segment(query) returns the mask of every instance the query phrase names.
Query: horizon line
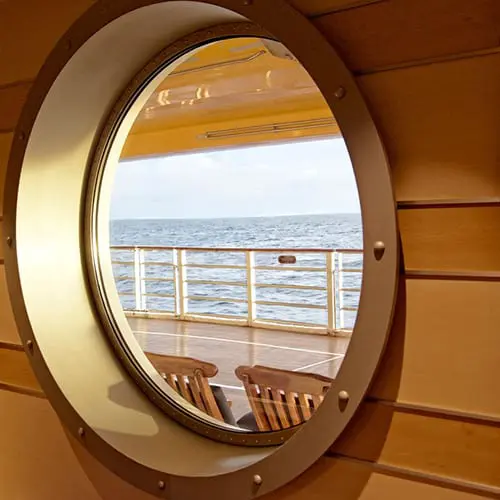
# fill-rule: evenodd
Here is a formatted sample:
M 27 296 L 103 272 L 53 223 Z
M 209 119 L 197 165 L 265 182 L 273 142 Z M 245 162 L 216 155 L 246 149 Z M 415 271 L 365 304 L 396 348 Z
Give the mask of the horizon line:
M 203 220 L 226 219 L 245 219 L 268 218 L 293 217 L 321 216 L 338 215 L 361 215 L 361 212 L 335 212 L 333 213 L 319 213 L 305 214 L 301 213 L 297 214 L 288 214 L 266 215 L 244 216 L 226 216 L 204 217 L 149 217 L 110 217 L 111 221 L 143 220 Z

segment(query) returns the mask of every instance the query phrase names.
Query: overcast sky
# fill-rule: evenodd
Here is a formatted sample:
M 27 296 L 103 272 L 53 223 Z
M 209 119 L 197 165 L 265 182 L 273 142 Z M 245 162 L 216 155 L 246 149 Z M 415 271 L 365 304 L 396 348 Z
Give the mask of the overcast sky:
M 359 213 L 358 195 L 349 157 L 343 139 L 325 140 L 237 149 L 121 162 L 117 170 L 112 202 L 111 217 L 115 219 L 148 218 L 206 218 L 338 213 Z

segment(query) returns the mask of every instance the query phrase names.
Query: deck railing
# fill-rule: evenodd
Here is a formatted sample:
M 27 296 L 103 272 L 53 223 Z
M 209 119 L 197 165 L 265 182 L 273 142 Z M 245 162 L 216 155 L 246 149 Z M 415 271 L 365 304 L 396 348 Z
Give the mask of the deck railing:
M 297 330 L 304 332 L 325 333 L 350 332 L 357 312 L 362 276 L 362 249 L 250 248 L 224 248 L 141 246 L 112 246 L 111 251 L 116 285 L 126 313 L 133 316 L 177 318 L 181 320 L 236 324 L 275 329 Z M 286 314 L 274 313 L 276 307 Z

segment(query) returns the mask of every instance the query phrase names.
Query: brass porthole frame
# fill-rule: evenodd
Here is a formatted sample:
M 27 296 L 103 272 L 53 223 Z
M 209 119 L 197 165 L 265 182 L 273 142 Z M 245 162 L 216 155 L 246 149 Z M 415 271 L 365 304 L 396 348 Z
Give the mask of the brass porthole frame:
M 4 246 L 7 283 L 19 331 L 34 370 L 45 393 L 67 428 L 105 466 L 137 487 L 152 494 L 173 499 L 205 498 L 221 500 L 254 498 L 274 490 L 300 474 L 324 453 L 346 427 L 365 395 L 379 363 L 392 322 L 399 272 L 399 252 L 395 205 L 389 169 L 379 135 L 355 81 L 335 51 L 310 22 L 283 0 L 129 0 L 125 2 L 98 0 L 63 36 L 45 63 L 31 91 L 16 130 L 8 166 L 4 204 Z M 209 28 L 231 23 L 253 23 L 288 47 L 317 83 L 340 126 L 350 154 L 358 185 L 363 220 L 364 276 L 358 318 L 347 355 L 333 387 L 312 419 L 281 446 L 233 446 L 200 436 L 168 417 L 136 384 L 109 343 L 101 306 L 96 299 L 89 267 L 89 254 L 93 251 L 86 237 L 87 185 L 93 179 L 92 162 L 104 125 L 120 95 L 141 68 L 165 47 Z

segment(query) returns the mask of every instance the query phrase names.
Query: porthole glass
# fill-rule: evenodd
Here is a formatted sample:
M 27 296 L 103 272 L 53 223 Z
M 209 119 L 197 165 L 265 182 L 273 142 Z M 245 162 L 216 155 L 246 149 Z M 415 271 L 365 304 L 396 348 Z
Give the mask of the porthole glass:
M 183 56 L 182 63 L 157 70 L 156 81 L 129 101 L 131 127 L 121 149 L 113 180 L 108 182 L 112 192 L 109 210 L 109 253 L 114 279 L 103 293 L 118 295 L 124 320 L 116 334 L 132 359 L 140 351 L 139 361 L 157 397 L 181 419 L 201 420 L 235 433 L 278 433 L 280 441 L 312 417 L 334 382 L 346 354 L 355 323 L 362 281 L 362 225 L 354 172 L 340 129 L 316 84 L 294 56 L 282 44 L 268 39 L 240 37 L 215 41 Z

